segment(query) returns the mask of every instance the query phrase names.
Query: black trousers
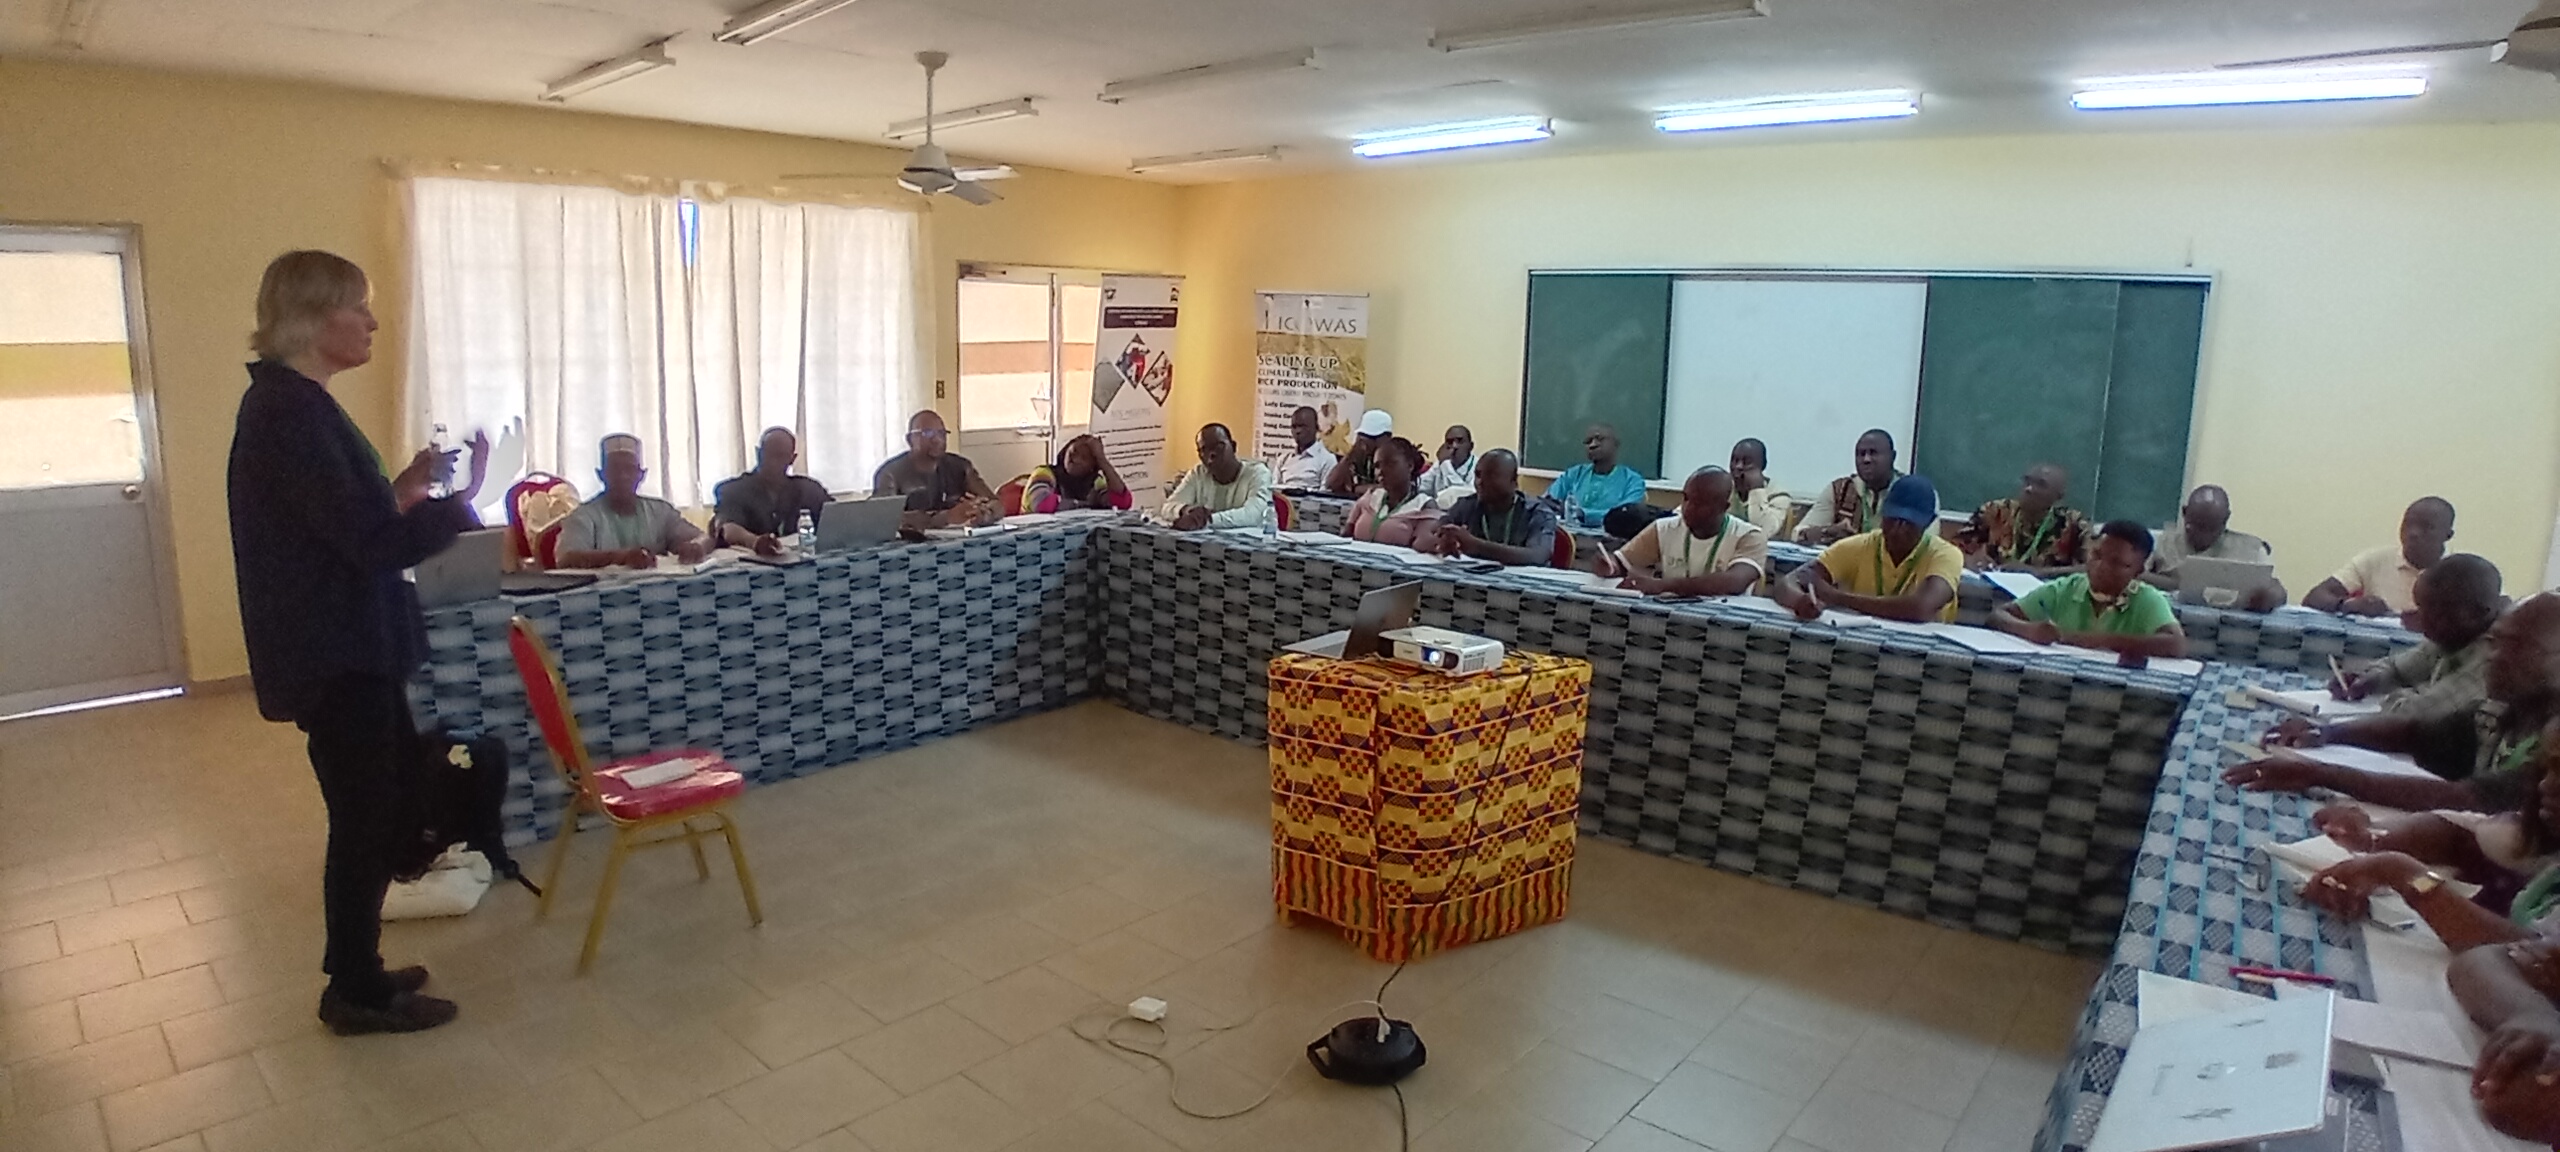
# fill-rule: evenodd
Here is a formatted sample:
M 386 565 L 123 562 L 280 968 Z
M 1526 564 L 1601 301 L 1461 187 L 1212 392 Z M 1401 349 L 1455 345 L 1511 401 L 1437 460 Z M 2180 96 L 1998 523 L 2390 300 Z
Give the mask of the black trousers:
M 351 1002 L 371 1006 L 387 1002 L 391 995 L 379 949 L 382 905 L 400 849 L 417 823 L 407 782 L 413 774 L 418 738 L 402 684 L 377 676 L 349 675 L 329 681 L 298 725 L 308 735 L 308 751 L 326 806 L 329 827 L 323 879 L 326 944 L 323 967 L 333 991 Z

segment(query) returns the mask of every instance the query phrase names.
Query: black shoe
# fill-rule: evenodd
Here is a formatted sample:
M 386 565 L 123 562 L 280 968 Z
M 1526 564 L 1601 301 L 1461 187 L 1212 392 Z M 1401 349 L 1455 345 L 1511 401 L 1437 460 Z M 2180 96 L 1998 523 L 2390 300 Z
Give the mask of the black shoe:
M 430 977 L 426 967 L 414 965 L 386 971 L 386 979 L 394 993 L 416 993 L 423 989 Z
M 453 1002 L 414 993 L 397 993 L 384 1006 L 368 1007 L 349 1002 L 333 991 L 325 991 L 321 999 L 318 1017 L 337 1036 L 350 1036 L 377 1033 L 403 1033 L 427 1030 L 450 1022 L 458 1016 L 458 1008 Z

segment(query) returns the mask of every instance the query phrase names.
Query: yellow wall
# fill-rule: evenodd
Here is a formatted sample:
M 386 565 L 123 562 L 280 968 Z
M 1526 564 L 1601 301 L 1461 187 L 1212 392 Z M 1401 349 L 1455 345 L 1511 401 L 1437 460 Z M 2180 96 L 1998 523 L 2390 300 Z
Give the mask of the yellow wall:
M 2056 136 L 1843 144 L 1703 145 L 1624 155 L 1421 165 L 1191 189 L 1183 202 L 1186 376 L 1175 426 L 1249 418 L 1254 289 L 1372 293 L 1371 400 L 1432 441 L 1448 422 L 1470 423 L 1480 445 L 1516 444 L 1528 268 L 1756 265 L 1936 269 L 2208 270 L 2214 273 L 2190 473 L 2233 491 L 2236 525 L 2274 542 L 2283 577 L 2299 594 L 2356 549 L 2392 541 L 2400 509 L 2419 494 L 2442 493 L 2461 510 L 2456 546 L 2490 556 L 2517 587 L 2538 583 L 2553 523 L 2560 412 L 2560 125 L 2336 132 Z M 1836 460 L 1772 462 L 1781 480 L 1805 488 L 1847 471 L 1849 444 Z
M 178 573 L 191 675 L 202 681 L 245 673 L 228 544 L 223 478 L 257 280 L 266 261 L 296 246 L 334 249 L 372 270 L 383 327 L 372 366 L 343 376 L 333 387 L 364 430 L 395 457 L 395 383 L 402 352 L 394 188 L 379 159 L 450 160 L 762 184 L 790 171 L 894 170 L 903 154 L 862 145 L 531 108 L 401 97 L 274 82 L 0 59 L 0 221 L 128 222 L 140 225 L 165 472 L 171 491 Z M 936 303 L 938 378 L 952 378 L 952 270 L 959 260 L 1005 261 L 1143 271 L 1171 269 L 1176 253 L 1176 190 L 1135 182 L 1026 169 L 995 207 L 936 204 L 928 230 Z

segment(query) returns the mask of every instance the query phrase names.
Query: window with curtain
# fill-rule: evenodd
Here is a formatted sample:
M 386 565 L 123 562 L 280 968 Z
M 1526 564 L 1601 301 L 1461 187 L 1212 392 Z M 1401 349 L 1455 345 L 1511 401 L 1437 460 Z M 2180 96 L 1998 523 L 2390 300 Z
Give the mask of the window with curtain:
M 707 505 L 714 485 L 744 470 L 763 428 L 789 427 L 801 442 L 801 469 L 836 491 L 867 488 L 873 470 L 901 447 L 907 406 L 923 391 L 917 277 L 921 228 L 916 214 L 886 208 L 637 194 L 608 188 L 420 177 L 407 182 L 411 290 L 406 415 L 410 443 L 424 443 L 438 425 L 460 434 L 522 425 L 524 465 L 596 489 L 597 445 L 604 435 L 627 431 L 644 439 L 650 473 L 645 489 L 682 505 Z

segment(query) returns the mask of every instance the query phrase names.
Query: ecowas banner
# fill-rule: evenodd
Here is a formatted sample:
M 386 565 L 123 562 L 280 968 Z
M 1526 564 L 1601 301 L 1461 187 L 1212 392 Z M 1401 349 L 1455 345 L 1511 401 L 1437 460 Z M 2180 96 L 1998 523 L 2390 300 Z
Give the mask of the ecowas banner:
M 1090 432 L 1097 437 L 1141 507 L 1152 507 L 1163 500 L 1174 477 L 1166 468 L 1167 423 L 1166 407 L 1175 383 L 1174 349 L 1182 282 L 1180 277 L 1106 275 L 1101 280 L 1099 329 L 1096 342 Z
M 1296 448 L 1291 429 L 1291 416 L 1300 406 L 1315 410 L 1322 444 L 1337 457 L 1346 452 L 1365 408 L 1368 296 L 1267 292 L 1257 292 L 1257 403 L 1254 452 L 1279 474 Z

